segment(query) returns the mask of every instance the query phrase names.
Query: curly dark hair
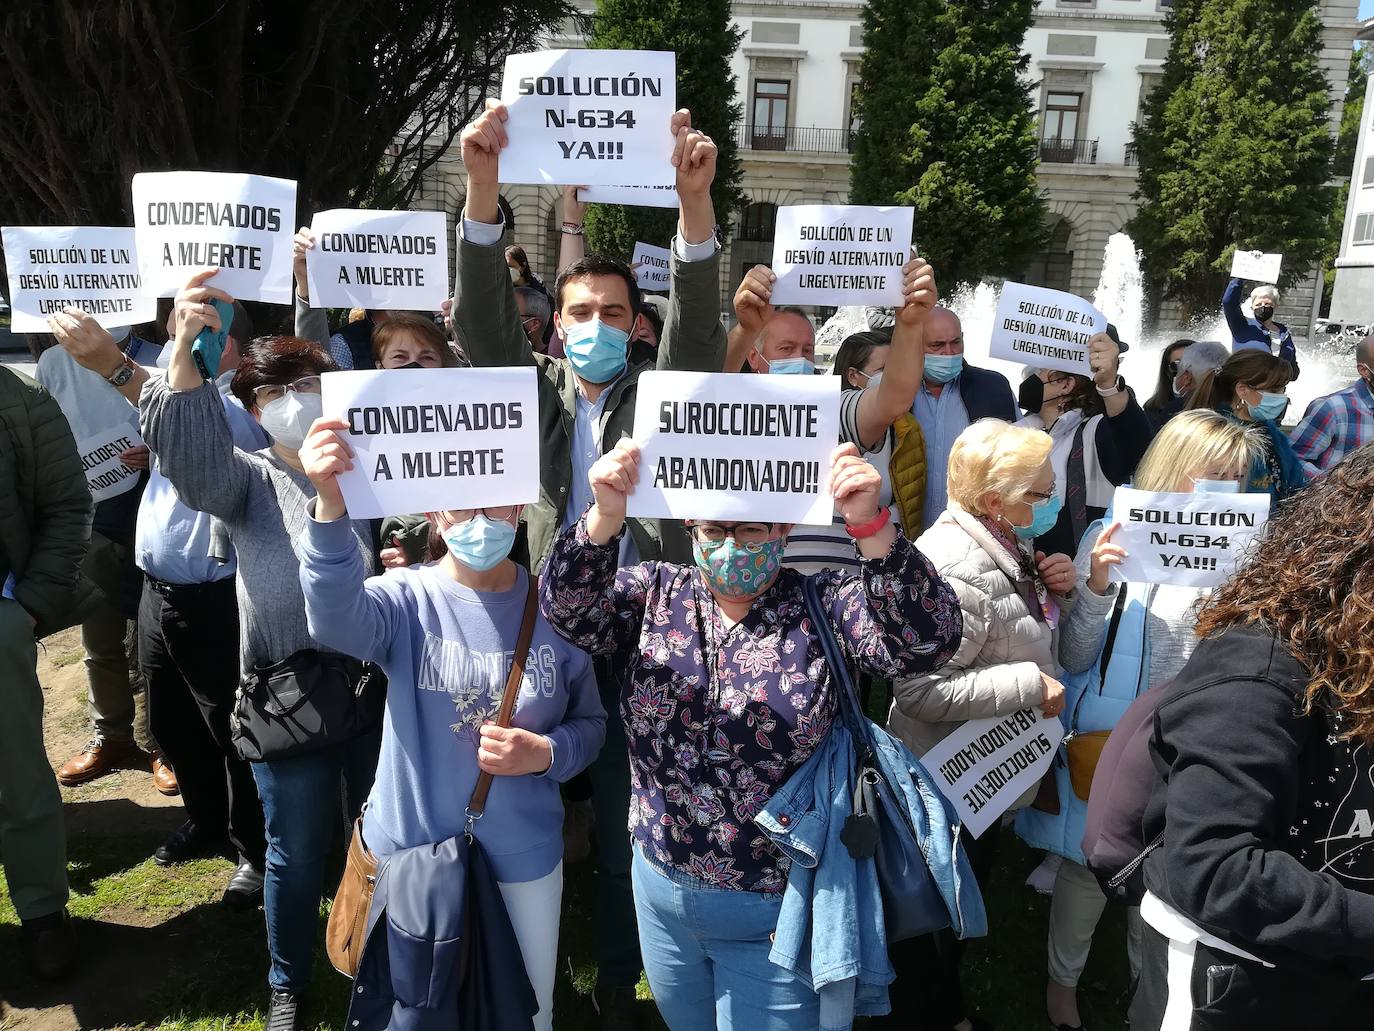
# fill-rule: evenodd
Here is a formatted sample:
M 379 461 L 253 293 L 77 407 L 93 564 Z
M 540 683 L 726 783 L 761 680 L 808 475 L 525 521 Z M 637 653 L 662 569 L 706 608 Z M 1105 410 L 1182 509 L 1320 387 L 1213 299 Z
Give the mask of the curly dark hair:
M 1353 451 L 1329 473 L 1292 497 L 1271 519 L 1242 568 L 1203 605 L 1197 623 L 1198 637 L 1211 637 L 1236 626 L 1259 625 L 1275 635 L 1310 673 L 1303 712 L 1319 706 L 1348 716 L 1348 737 L 1374 743 L 1374 444 Z

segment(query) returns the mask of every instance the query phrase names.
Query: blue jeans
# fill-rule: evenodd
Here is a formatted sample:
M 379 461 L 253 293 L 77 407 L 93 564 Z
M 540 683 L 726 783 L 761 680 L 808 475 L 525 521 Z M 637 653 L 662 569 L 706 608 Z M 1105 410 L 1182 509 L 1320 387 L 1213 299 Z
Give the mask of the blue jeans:
M 635 847 L 632 875 L 640 940 L 647 976 L 658 1008 L 671 1031 L 792 1031 L 819 1026 L 818 996 L 790 972 L 770 961 L 771 940 L 781 906 L 781 897 L 752 892 L 719 889 L 680 872 L 657 867 Z
M 381 733 L 377 731 L 340 745 L 306 755 L 251 764 L 264 809 L 267 838 L 264 901 L 271 964 L 269 978 L 272 987 L 297 992 L 307 987 L 311 978 L 325 866 L 343 820 L 350 822 L 358 815 L 371 789 L 378 759 Z

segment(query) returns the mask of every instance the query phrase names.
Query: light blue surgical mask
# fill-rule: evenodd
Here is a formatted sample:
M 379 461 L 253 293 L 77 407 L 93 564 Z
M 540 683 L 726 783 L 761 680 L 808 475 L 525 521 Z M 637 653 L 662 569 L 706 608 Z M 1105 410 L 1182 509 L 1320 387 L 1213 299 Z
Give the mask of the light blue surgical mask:
M 1234 480 L 1193 479 L 1195 492 L 1204 493 L 1230 494 L 1240 492 L 1240 484 Z
M 1049 532 L 1057 522 L 1063 501 L 1056 495 L 1035 502 L 1031 505 L 1032 517 L 1031 523 L 1024 527 L 1013 524 L 1013 530 L 1018 537 L 1029 540 Z
M 516 528 L 506 520 L 494 520 L 478 512 L 465 522 L 454 524 L 443 531 L 442 537 L 451 555 L 459 562 L 475 571 L 488 571 L 508 557 L 516 537 Z
M 962 373 L 963 363 L 963 355 L 926 355 L 924 361 L 924 378 L 934 383 L 943 384 L 948 383 Z
M 815 371 L 814 361 L 804 358 L 786 358 L 769 362 L 769 374 L 806 375 L 813 375 Z
M 584 379 L 595 384 L 609 383 L 624 371 L 627 361 L 629 336 L 628 332 L 606 324 L 597 317 L 585 322 L 576 323 L 564 321 L 562 325 L 565 340 L 564 351 L 575 372 Z
M 1260 398 L 1258 402 L 1248 406 L 1250 414 L 1256 418 L 1273 421 L 1279 419 L 1287 409 L 1288 401 L 1286 394 L 1260 391 Z

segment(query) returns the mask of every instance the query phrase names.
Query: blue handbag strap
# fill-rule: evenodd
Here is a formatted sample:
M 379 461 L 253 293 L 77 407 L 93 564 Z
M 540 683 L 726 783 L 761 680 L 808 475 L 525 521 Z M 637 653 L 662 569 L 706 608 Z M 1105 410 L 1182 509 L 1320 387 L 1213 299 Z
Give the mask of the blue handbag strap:
M 868 720 L 864 712 L 842 651 L 832 628 L 815 577 L 807 576 L 804 581 L 804 593 L 814 632 L 820 643 L 837 690 L 839 711 L 855 740 L 856 748 L 861 747 L 864 753 L 872 753 L 874 749 Z

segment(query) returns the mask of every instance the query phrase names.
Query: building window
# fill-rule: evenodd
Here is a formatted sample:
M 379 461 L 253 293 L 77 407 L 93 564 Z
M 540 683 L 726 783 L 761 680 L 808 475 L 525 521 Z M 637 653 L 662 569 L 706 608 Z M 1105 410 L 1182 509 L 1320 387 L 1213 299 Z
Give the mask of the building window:
M 790 96 L 790 82 L 775 80 L 757 80 L 754 85 L 753 108 L 753 149 L 784 149 Z
M 1352 238 L 1352 245 L 1374 245 L 1374 212 L 1368 212 L 1357 216 L 1355 222 Z
M 1374 156 L 1367 158 L 1361 183 L 1362 188 L 1374 187 Z
M 776 205 L 766 202 L 757 202 L 749 205 L 744 209 L 738 232 L 738 238 L 745 241 L 772 243 L 775 235 Z
M 1070 143 L 1077 138 L 1079 118 L 1082 107 L 1083 95 L 1079 93 L 1049 92 L 1046 98 L 1046 106 L 1042 129 L 1042 139 L 1046 141 L 1065 142 Z

